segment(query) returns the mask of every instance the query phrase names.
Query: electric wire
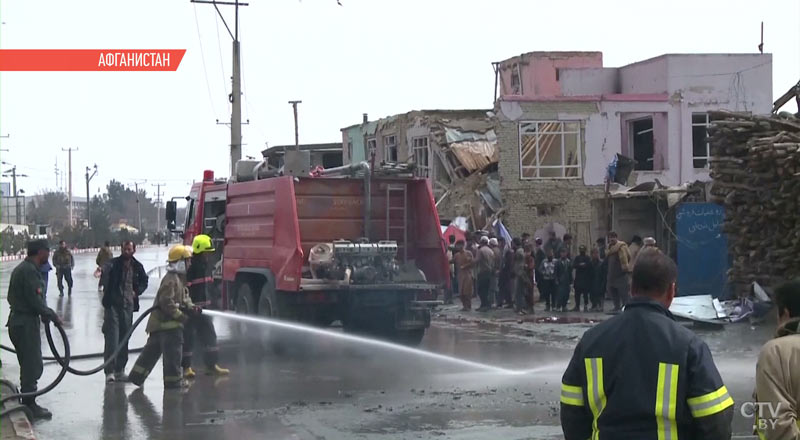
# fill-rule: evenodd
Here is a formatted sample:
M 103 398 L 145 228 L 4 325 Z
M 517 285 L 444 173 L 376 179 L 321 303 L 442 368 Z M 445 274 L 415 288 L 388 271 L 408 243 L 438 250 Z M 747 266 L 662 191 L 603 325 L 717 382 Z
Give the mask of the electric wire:
M 210 104 L 212 109 L 212 112 L 215 117 L 217 116 L 216 108 L 215 108 L 211 90 L 210 85 L 205 58 L 204 55 L 204 50 L 199 26 L 199 22 L 197 14 L 197 7 L 195 3 L 194 8 L 194 15 L 198 39 L 199 44 L 200 48 L 201 59 L 203 67 L 205 80 Z
M 218 14 L 215 14 L 216 31 L 217 35 L 218 43 L 218 49 L 220 61 L 220 66 L 222 75 L 223 85 L 223 90 L 227 95 L 227 87 L 226 78 L 222 53 L 221 46 L 221 38 L 219 32 L 219 18 Z M 228 109 L 230 114 L 230 100 L 228 100 Z

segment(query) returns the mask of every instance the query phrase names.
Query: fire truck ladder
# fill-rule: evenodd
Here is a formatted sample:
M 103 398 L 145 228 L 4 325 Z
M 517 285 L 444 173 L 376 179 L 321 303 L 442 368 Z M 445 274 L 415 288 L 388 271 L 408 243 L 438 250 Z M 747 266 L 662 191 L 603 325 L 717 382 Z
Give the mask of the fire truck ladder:
M 393 231 L 402 230 L 403 234 L 402 249 L 403 247 L 403 262 L 407 262 L 407 244 L 408 240 L 407 219 L 407 188 L 405 184 L 388 184 L 386 191 L 387 204 L 386 213 L 386 239 L 391 241 L 392 237 L 391 232 Z M 402 224 L 393 224 L 392 219 L 392 212 L 401 212 L 401 220 Z M 402 204 L 396 205 L 392 205 L 392 193 L 402 198 Z

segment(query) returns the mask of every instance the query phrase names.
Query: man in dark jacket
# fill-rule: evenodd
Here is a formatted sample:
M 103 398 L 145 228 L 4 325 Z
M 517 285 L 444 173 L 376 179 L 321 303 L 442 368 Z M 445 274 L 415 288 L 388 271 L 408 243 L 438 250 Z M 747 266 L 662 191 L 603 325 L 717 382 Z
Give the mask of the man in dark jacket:
M 105 339 L 104 357 L 107 361 L 120 345 L 124 337 L 132 325 L 132 313 L 138 310 L 138 298 L 148 287 L 148 277 L 141 263 L 134 258 L 135 250 L 135 244 L 131 241 L 125 241 L 122 245 L 121 255 L 107 263 L 103 270 L 103 293 L 102 304 L 104 308 L 104 320 L 102 328 Z M 124 370 L 128 360 L 128 345 L 126 340 L 116 360 L 105 368 L 106 382 L 126 381 Z
M 584 301 L 584 311 L 588 313 L 589 307 L 589 294 L 592 288 L 594 277 L 594 270 L 591 258 L 586 254 L 587 248 L 582 244 L 579 248 L 579 255 L 574 258 L 573 265 L 575 272 L 575 279 L 574 283 L 575 295 L 575 304 L 573 311 L 580 311 L 581 297 Z
M 556 311 L 566 312 L 569 296 L 573 281 L 573 271 L 572 262 L 568 255 L 568 251 L 566 247 L 563 247 L 559 250 L 560 256 L 556 264 L 555 270 L 557 289 L 557 300 Z
M 674 297 L 677 272 L 674 262 L 659 252 L 644 250 L 640 255 L 633 272 L 632 289 L 634 297 L 622 314 L 600 323 L 584 333 L 562 378 L 560 418 L 566 440 L 604 439 L 681 439 L 730 440 L 734 404 L 713 361 L 709 348 L 699 337 L 675 321 L 668 309 Z
M 593 248 L 591 254 L 591 262 L 593 270 L 593 279 L 591 291 L 592 311 L 603 311 L 603 306 L 605 298 L 606 286 L 607 266 L 604 266 L 604 262 L 600 258 L 600 253 L 598 248 Z
M 73 284 L 72 271 L 74 267 L 74 257 L 67 247 L 65 241 L 59 241 L 59 248 L 53 253 L 53 264 L 56 270 L 58 288 L 60 293 L 59 296 L 63 296 L 64 292 L 63 282 L 66 278 L 68 289 L 68 295 L 72 295 Z
M 9 280 L 8 299 L 10 312 L 7 324 L 10 339 L 16 351 L 20 369 L 21 393 L 31 393 L 37 391 L 37 383 L 43 372 L 43 365 L 41 347 L 40 320 L 61 321 L 55 312 L 44 304 L 44 287 L 40 268 L 49 258 L 49 246 L 45 240 L 35 240 L 27 243 L 27 258 L 13 270 Z M 27 397 L 22 399 L 22 403 L 30 409 L 35 419 L 48 419 L 53 416 L 47 409 L 36 404 L 35 398 Z

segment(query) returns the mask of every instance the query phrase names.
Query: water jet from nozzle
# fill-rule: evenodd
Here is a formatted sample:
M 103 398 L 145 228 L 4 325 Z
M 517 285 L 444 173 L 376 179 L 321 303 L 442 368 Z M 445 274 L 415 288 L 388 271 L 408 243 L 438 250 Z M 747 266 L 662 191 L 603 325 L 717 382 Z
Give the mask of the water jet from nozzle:
M 347 334 L 280 320 L 235 314 L 211 310 L 204 310 L 203 314 L 216 317 L 260 325 L 269 326 L 294 331 L 330 337 L 335 339 L 383 348 L 427 358 L 434 359 L 480 370 L 505 375 L 515 375 L 528 374 L 539 369 L 517 371 L 450 356 L 375 339 Z

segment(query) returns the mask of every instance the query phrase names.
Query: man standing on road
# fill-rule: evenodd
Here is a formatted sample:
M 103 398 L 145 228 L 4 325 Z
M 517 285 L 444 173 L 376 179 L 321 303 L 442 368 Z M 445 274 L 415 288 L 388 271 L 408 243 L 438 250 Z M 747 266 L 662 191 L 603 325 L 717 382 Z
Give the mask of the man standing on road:
M 756 420 L 756 430 L 761 440 L 800 440 L 800 278 L 779 286 L 775 291 L 775 300 L 778 316 L 778 327 L 775 338 L 766 343 L 760 353 L 756 370 L 756 381 L 755 398 L 758 403 L 769 403 Z
M 185 378 L 195 378 L 195 373 L 191 366 L 196 337 L 199 341 L 200 345 L 203 349 L 204 354 L 203 358 L 207 375 L 228 375 L 230 371 L 217 365 L 218 357 L 217 335 L 211 317 L 200 314 L 189 316 L 184 326 L 184 339 L 182 359 L 183 374 Z M 215 251 L 212 245 L 211 239 L 208 235 L 200 234 L 193 239 L 191 264 L 187 270 L 187 285 L 192 303 L 199 307 L 208 307 L 216 296 L 210 292 L 216 288 L 212 276 L 212 268 L 207 257 Z
M 72 295 L 73 284 L 72 271 L 74 267 L 74 257 L 67 247 L 65 241 L 61 240 L 59 243 L 59 247 L 55 252 L 53 256 L 53 265 L 56 267 L 57 283 L 60 294 L 58 295 L 62 298 L 64 293 L 63 280 L 66 279 L 68 288 L 68 295 Z
M 482 312 L 487 311 L 491 309 L 491 303 L 489 296 L 491 281 L 494 274 L 495 256 L 489 245 L 489 238 L 483 235 L 480 239 L 480 247 L 478 250 L 477 264 L 478 276 L 478 293 L 481 303 L 477 311 Z
M 630 254 L 626 243 L 618 240 L 618 234 L 613 231 L 608 233 L 608 241 L 609 247 L 607 253 L 608 268 L 607 283 L 607 289 L 614 302 L 614 307 L 613 311 L 617 312 L 628 303 L 630 297 L 632 262 Z
M 141 263 L 134 258 L 135 250 L 135 244 L 129 240 L 122 243 L 121 256 L 110 260 L 103 269 L 103 274 L 101 278 L 104 282 L 102 302 L 104 309 L 104 320 L 102 328 L 105 340 L 104 359 L 108 360 L 121 344 L 124 337 L 132 325 L 132 313 L 138 310 L 138 298 L 148 287 L 148 277 Z M 128 344 L 126 340 L 116 360 L 105 368 L 106 382 L 126 381 L 124 370 L 128 360 Z
M 575 257 L 573 264 L 575 271 L 575 279 L 574 283 L 575 295 L 575 306 L 572 311 L 580 311 L 581 298 L 583 298 L 584 304 L 584 312 L 589 312 L 589 295 L 592 289 L 594 278 L 594 269 L 591 258 L 586 254 L 587 248 L 583 245 L 579 245 L 579 255 Z
M 462 303 L 462 311 L 472 311 L 471 300 L 473 293 L 473 286 L 472 269 L 474 261 L 472 252 L 465 248 L 465 241 L 459 240 L 456 244 L 456 250 L 454 260 L 458 277 L 458 282 L 460 298 Z
M 544 302 L 544 296 L 541 290 L 541 286 L 537 283 L 543 278 L 539 269 L 542 263 L 546 259 L 546 254 L 543 248 L 543 240 L 539 237 L 535 237 L 535 247 L 533 255 L 535 264 L 534 273 L 534 279 L 536 283 L 539 290 L 540 297 L 539 302 Z
M 607 267 L 603 267 L 603 262 L 600 258 L 600 254 L 598 248 L 593 248 L 591 254 L 591 261 L 593 273 L 593 278 L 591 291 L 592 311 L 597 312 L 602 312 L 605 298 L 606 288 Z
M 104 246 L 100 248 L 100 249 L 96 258 L 96 264 L 99 269 L 101 274 L 100 278 L 98 282 L 98 290 L 102 292 L 102 270 L 105 265 L 113 258 L 113 253 L 110 247 L 109 241 L 105 241 Z
M 633 273 L 633 299 L 622 314 L 605 321 L 586 331 L 577 346 L 562 379 L 560 423 L 566 440 L 607 439 L 681 439 L 730 440 L 734 404 L 713 361 L 709 347 L 696 335 L 675 321 L 668 309 L 675 295 L 677 272 L 674 262 L 663 254 L 646 249 L 639 257 Z
M 444 304 L 448 305 L 453 303 L 453 293 L 458 294 L 458 283 L 456 277 L 456 273 L 454 261 L 454 254 L 455 250 L 454 248 L 456 239 L 455 235 L 451 235 L 447 238 L 449 239 L 449 244 L 447 252 L 447 257 L 450 264 L 449 265 L 451 285 L 450 289 L 445 289 L 444 300 Z
M 40 268 L 49 258 L 49 246 L 46 240 L 34 240 L 27 243 L 27 258 L 13 270 L 9 282 L 8 299 L 10 312 L 7 324 L 9 336 L 17 353 L 17 357 L 20 367 L 21 393 L 32 393 L 37 391 L 37 383 L 43 372 L 40 329 L 40 320 L 61 322 L 56 312 L 46 306 L 43 299 L 44 289 Z M 35 419 L 48 419 L 53 416 L 47 409 L 38 405 L 32 397 L 22 398 L 22 403 L 30 409 Z
M 49 272 L 53 270 L 53 268 L 49 262 L 49 261 L 45 260 L 41 266 L 39 267 L 40 271 L 43 281 L 43 299 L 46 304 L 47 293 L 49 282 Z
M 547 312 L 557 307 L 556 290 L 556 261 L 554 257 L 553 250 L 549 249 L 546 252 L 546 258 L 540 265 L 539 270 L 543 278 L 537 282 L 540 289 L 540 293 L 544 295 L 546 307 L 545 310 Z
M 500 240 L 497 238 L 490 238 L 489 243 L 491 249 L 494 255 L 493 264 L 494 264 L 491 285 L 491 294 L 489 298 L 490 301 L 494 301 L 498 308 L 502 306 L 502 296 L 499 289 L 499 282 L 500 272 L 502 268 L 502 249 L 500 246 Z
M 515 278 L 514 287 L 514 296 L 515 312 L 520 315 L 526 315 L 529 311 L 533 314 L 533 309 L 528 302 L 527 297 L 528 291 L 533 289 L 533 281 L 529 274 L 529 270 L 526 264 L 526 258 L 525 247 L 529 245 L 519 245 L 514 254 L 513 265 Z
M 567 312 L 567 306 L 573 282 L 573 270 L 572 263 L 568 255 L 568 250 L 566 247 L 562 247 L 559 251 L 560 257 L 556 265 L 555 270 L 557 289 L 557 294 L 558 298 L 556 307 L 556 311 Z
M 153 304 L 154 308 L 147 322 L 146 331 L 149 335 L 147 342 L 130 373 L 130 381 L 136 385 L 141 386 L 163 353 L 163 380 L 165 389 L 180 389 L 185 383 L 182 378 L 181 365 L 184 325 L 190 315 L 197 315 L 201 312 L 200 308 L 192 304 L 186 286 L 187 269 L 191 264 L 192 253 L 189 247 L 182 245 L 175 245 L 169 250 L 167 272 L 162 281 Z

